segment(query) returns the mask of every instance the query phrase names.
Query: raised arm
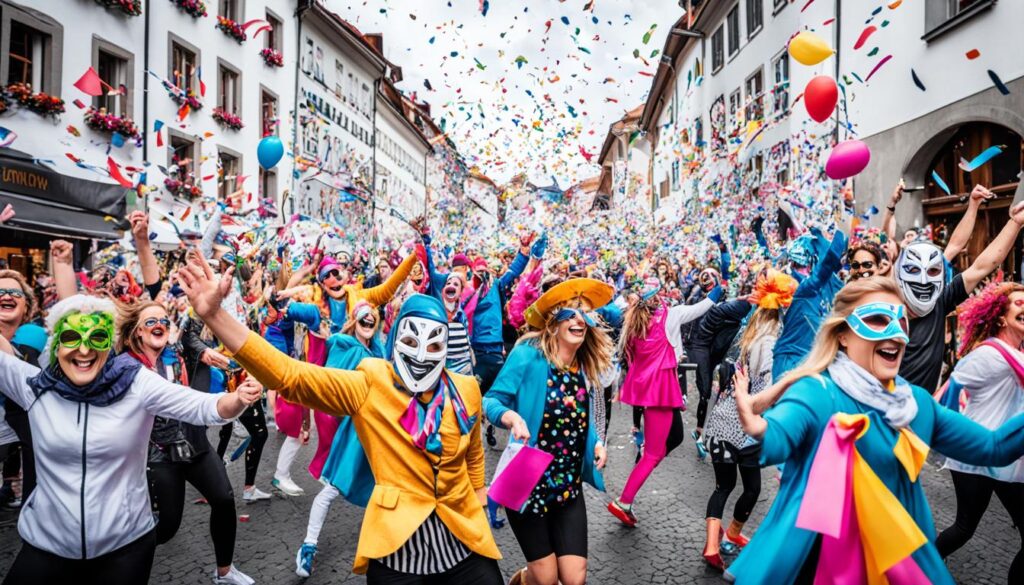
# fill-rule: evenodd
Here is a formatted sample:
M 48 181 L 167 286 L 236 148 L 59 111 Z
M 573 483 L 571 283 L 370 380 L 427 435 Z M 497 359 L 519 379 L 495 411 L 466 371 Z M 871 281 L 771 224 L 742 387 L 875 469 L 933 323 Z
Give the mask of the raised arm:
M 721 298 L 724 292 L 721 286 L 717 286 L 710 291 L 706 297 L 697 303 L 691 305 L 679 304 L 670 308 L 666 317 L 665 328 L 667 332 L 671 332 L 678 331 L 680 327 L 684 324 L 699 318 L 709 311 Z
M 956 412 L 939 404 L 923 393 L 919 394 L 915 393 L 919 407 L 932 408 L 936 416 L 931 445 L 935 449 L 944 455 L 971 465 L 1001 467 L 1009 465 L 1024 455 L 1024 414 L 1018 414 L 999 427 L 991 430 Z
M 359 410 L 368 393 L 365 375 L 360 372 L 324 368 L 293 359 L 278 351 L 266 341 L 234 319 L 220 306 L 231 285 L 233 268 L 229 268 L 220 279 L 215 278 L 204 258 L 192 252 L 189 264 L 179 272 L 181 283 L 195 311 L 242 366 L 261 383 L 293 402 L 337 416 L 351 415 Z
M 531 256 L 541 259 L 545 254 L 547 246 L 547 236 L 545 232 L 532 246 L 524 242 L 529 240 L 521 240 L 522 245 L 516 257 L 510 265 L 508 270 L 498 279 L 498 285 L 503 293 L 507 296 L 513 283 L 523 272 L 526 268 L 530 260 Z
M 375 306 L 382 306 L 388 303 L 398 290 L 402 283 L 406 280 L 414 265 L 418 260 L 417 254 L 413 252 L 408 255 L 389 277 L 386 281 L 375 287 L 363 291 L 364 297 L 371 304 Z
M 159 266 L 149 238 L 149 217 L 145 212 L 135 211 L 130 214 L 128 219 L 130 223 L 135 247 L 138 257 L 144 284 L 152 299 L 156 300 L 154 291 L 159 292 L 159 286 L 161 282 Z
M 78 294 L 77 280 L 73 265 L 73 244 L 64 240 L 55 240 L 50 243 L 52 270 L 58 300 L 62 300 Z
M 969 268 L 962 273 L 963 282 L 968 293 L 972 292 L 982 280 L 998 268 L 1014 245 L 1024 222 L 1024 201 L 1015 205 L 1010 211 L 1010 219 L 992 242 L 982 251 Z
M 979 208 L 986 201 L 994 196 L 989 190 L 980 185 L 976 185 L 972 191 L 967 209 L 951 235 L 944 251 L 944 255 L 947 261 L 952 262 L 967 245 L 973 232 Z
M 895 188 L 891 196 L 884 215 L 881 228 L 883 233 L 885 233 L 889 241 L 895 241 L 896 237 L 895 210 L 903 195 L 903 181 L 901 180 Z

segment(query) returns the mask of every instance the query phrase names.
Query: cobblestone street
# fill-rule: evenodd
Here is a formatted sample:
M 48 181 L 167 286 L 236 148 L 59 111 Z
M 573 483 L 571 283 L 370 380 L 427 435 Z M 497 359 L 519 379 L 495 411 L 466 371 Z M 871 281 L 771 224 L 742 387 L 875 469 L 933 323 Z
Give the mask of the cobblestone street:
M 637 498 L 638 529 L 624 528 L 605 511 L 606 496 L 587 489 L 589 523 L 590 583 L 601 585 L 724 583 L 720 576 L 704 566 L 700 553 L 703 548 L 705 507 L 714 482 L 711 464 L 697 462 L 692 441 L 688 440 L 655 471 Z M 248 505 L 241 503 L 242 464 L 237 460 L 229 468 L 241 515 L 249 515 L 249 522 L 239 523 L 235 563 L 259 583 L 296 584 L 304 581 L 294 574 L 294 555 L 304 536 L 310 503 L 320 487 L 305 470 L 313 451 L 311 447 L 301 451 L 292 476 L 306 491 L 305 497 L 286 498 L 277 493 L 273 499 Z M 994 498 L 980 530 L 968 544 L 950 559 L 950 569 L 960 584 L 1005 584 L 1007 568 L 1020 543 L 1003 507 Z M 187 504 L 181 530 L 173 540 L 158 549 L 151 581 L 153 585 L 209 583 L 213 568 L 213 549 L 207 530 L 207 507 Z M 364 583 L 364 578 L 350 574 L 362 510 L 339 499 L 332 508 L 320 540 L 320 551 L 313 576 L 305 581 L 310 585 Z M 629 436 L 630 410 L 624 405 L 614 405 L 611 425 L 609 467 L 606 477 L 611 495 L 620 492 L 636 455 Z M 955 501 L 947 472 L 940 471 L 933 456 L 921 476 L 940 531 L 953 522 Z M 509 527 L 494 532 L 504 558 L 500 563 L 503 574 L 508 578 L 525 563 Z M 258 486 L 268 492 L 282 435 L 271 435 L 260 466 Z M 15 526 L 0 527 L 0 574 L 6 573 L 20 543 Z M 777 489 L 775 470 L 763 470 L 764 485 L 749 526 L 754 527 L 762 519 Z M 488 450 L 488 477 L 500 453 Z M 739 490 L 737 486 L 725 512 L 728 518 Z M 687 434 L 693 427 L 693 415 L 685 412 Z M 189 502 L 199 496 L 190 486 L 186 493 Z

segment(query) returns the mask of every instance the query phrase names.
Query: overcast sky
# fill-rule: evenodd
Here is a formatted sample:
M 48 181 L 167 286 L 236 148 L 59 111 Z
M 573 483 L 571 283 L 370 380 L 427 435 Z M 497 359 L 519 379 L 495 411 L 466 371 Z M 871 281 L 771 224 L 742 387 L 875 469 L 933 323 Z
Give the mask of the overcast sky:
M 642 103 L 653 79 L 640 72 L 655 73 L 663 43 L 670 28 L 683 12 L 676 0 L 491 0 L 487 16 L 481 14 L 479 0 L 325 0 L 328 7 L 366 33 L 382 32 L 387 59 L 402 67 L 404 79 L 399 88 L 431 103 L 434 120 L 441 122 L 466 159 L 500 183 L 525 170 L 533 181 L 544 186 L 554 174 L 562 187 L 598 173 L 597 157 L 608 127 L 626 111 Z M 594 160 L 587 165 L 581 146 Z M 515 62 L 520 56 L 527 61 L 520 66 Z

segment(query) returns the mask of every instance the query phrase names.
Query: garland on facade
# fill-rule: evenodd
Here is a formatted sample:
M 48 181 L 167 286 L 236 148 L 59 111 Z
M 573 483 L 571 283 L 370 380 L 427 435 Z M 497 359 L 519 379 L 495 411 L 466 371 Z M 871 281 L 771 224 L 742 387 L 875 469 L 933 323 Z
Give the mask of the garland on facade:
M 216 28 L 222 31 L 223 33 L 232 38 L 241 44 L 247 40 L 247 35 L 241 24 L 238 23 L 226 17 L 218 15 Z
M 195 18 L 205 17 L 208 15 L 206 5 L 203 0 L 169 0 L 181 11 Z
M 129 16 L 138 16 L 142 14 L 142 0 L 93 0 L 98 4 L 108 9 L 112 8 L 120 10 L 123 13 Z
M 195 91 L 191 89 L 184 91 L 169 91 L 169 96 L 174 102 L 180 106 L 188 106 L 190 110 L 198 110 L 202 109 L 203 105 Z
M 141 133 L 138 127 L 132 119 L 128 117 L 121 117 L 107 112 L 105 108 L 98 109 L 91 107 L 84 113 L 84 122 L 86 126 L 95 131 L 107 133 L 117 132 L 125 137 L 136 141 L 137 142 L 141 141 Z
M 6 112 L 12 105 L 16 104 L 37 114 L 56 118 L 65 111 L 65 102 L 61 99 L 43 92 L 33 93 L 29 84 L 21 83 L 14 83 L 0 89 L 0 113 Z
M 260 50 L 260 55 L 263 59 L 265 64 L 269 66 L 280 67 L 284 67 L 283 53 L 273 48 L 268 47 Z
M 223 109 L 224 108 L 217 107 L 212 110 L 211 114 L 214 120 L 222 125 L 234 130 L 241 130 L 244 126 L 244 125 L 240 117 Z

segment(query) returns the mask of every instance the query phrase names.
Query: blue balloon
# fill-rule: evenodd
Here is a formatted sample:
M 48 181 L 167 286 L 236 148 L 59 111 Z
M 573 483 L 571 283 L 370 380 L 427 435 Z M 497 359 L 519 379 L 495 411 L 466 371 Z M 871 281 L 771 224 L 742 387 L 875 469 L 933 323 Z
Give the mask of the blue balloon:
M 276 166 L 284 154 L 284 146 L 280 138 L 276 136 L 267 136 L 260 141 L 257 150 L 257 156 L 260 166 L 264 169 L 269 170 Z

